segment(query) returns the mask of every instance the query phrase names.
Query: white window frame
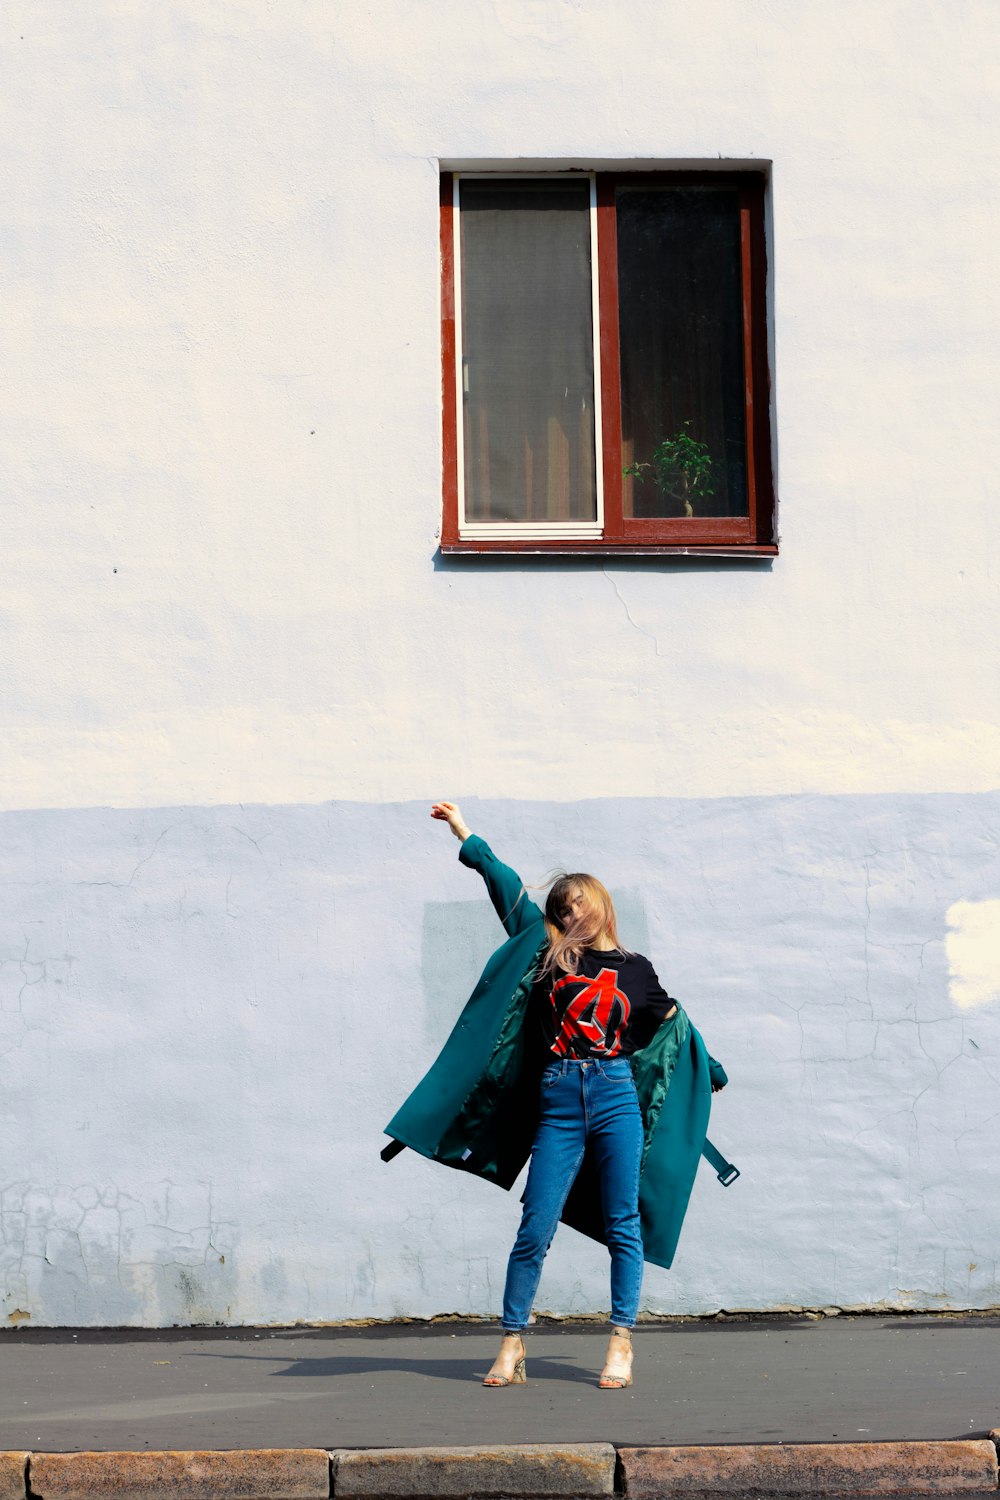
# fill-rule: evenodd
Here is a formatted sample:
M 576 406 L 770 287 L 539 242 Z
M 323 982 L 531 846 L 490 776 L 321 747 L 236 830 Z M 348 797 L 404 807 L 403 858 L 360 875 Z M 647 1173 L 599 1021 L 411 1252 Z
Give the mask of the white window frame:
M 455 172 L 453 178 L 453 207 L 456 376 L 454 397 L 456 414 L 459 537 L 463 540 L 585 540 L 600 539 L 604 532 L 603 438 L 601 399 L 602 384 L 598 274 L 597 211 L 597 175 L 593 172 Z M 464 415 L 465 381 L 462 335 L 462 281 L 460 184 L 467 180 L 510 181 L 571 179 L 579 182 L 584 175 L 588 178 L 590 191 L 590 217 L 591 304 L 594 372 L 594 458 L 597 519 L 593 521 L 554 521 L 492 522 L 467 520 L 465 509 Z

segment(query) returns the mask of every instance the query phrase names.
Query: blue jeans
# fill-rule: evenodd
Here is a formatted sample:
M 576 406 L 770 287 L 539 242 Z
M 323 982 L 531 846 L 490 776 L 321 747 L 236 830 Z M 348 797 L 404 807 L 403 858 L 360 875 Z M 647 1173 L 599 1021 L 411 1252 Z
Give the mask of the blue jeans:
M 637 1318 L 643 1268 L 643 1253 L 638 1206 L 640 1163 L 643 1141 L 643 1123 L 630 1065 L 626 1058 L 576 1060 L 567 1058 L 550 1062 L 542 1076 L 540 1121 L 532 1149 L 521 1223 L 508 1264 L 501 1326 L 507 1331 L 520 1331 L 527 1327 L 545 1256 L 588 1145 L 592 1150 L 599 1176 L 606 1241 L 611 1255 L 611 1322 L 616 1325 L 633 1328 Z

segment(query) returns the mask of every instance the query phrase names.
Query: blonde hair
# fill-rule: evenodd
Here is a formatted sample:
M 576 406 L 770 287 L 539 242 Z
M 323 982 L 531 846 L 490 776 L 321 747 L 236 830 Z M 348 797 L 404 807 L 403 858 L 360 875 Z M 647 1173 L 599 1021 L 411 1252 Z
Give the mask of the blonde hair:
M 607 937 L 613 947 L 625 952 L 619 941 L 616 915 L 612 899 L 606 887 L 592 875 L 584 873 L 563 874 L 555 881 L 546 898 L 544 917 L 550 944 L 539 973 L 544 977 L 560 970 L 568 974 L 578 966 L 584 950 L 593 946 L 602 936 Z M 577 891 L 586 899 L 583 911 L 564 925 L 560 912 Z

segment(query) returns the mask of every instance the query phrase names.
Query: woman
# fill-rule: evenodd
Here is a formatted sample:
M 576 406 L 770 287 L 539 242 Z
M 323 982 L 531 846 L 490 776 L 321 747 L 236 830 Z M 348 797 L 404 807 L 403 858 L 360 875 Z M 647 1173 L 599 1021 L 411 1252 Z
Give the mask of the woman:
M 621 948 L 611 896 L 594 876 L 562 876 L 548 894 L 544 917 L 517 878 L 467 826 L 456 803 L 439 802 L 432 806 L 431 817 L 446 821 L 461 843 L 460 860 L 482 873 L 509 940 L 493 957 L 435 1066 L 386 1129 L 397 1144 L 382 1153 L 387 1160 L 403 1145 L 510 1187 L 530 1150 L 531 1158 L 521 1224 L 509 1261 L 504 1296 L 501 1349 L 483 1385 L 501 1387 L 525 1380 L 524 1335 L 547 1250 L 560 1218 L 605 1242 L 611 1254 L 611 1334 L 600 1388 L 621 1390 L 632 1382 L 631 1332 L 637 1318 L 644 1257 L 670 1265 L 699 1155 L 705 1146 L 709 1091 L 716 1092 L 728 1081 L 674 1001 L 663 990 L 648 959 Z

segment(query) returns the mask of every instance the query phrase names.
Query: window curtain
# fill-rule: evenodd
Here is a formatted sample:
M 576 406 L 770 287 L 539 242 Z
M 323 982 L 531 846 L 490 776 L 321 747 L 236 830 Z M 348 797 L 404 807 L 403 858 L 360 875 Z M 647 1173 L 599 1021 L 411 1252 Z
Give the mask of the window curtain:
M 589 180 L 511 181 L 461 180 L 460 184 L 462 389 L 466 521 L 479 522 L 584 521 L 597 519 Z

